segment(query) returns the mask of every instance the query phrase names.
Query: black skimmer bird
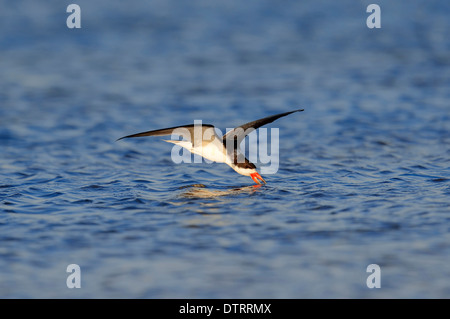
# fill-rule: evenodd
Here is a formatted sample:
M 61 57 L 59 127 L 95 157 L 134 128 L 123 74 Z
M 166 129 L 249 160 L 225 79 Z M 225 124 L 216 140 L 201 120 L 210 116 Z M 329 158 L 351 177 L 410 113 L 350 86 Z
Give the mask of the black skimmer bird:
M 300 109 L 270 116 L 247 123 L 237 127 L 225 134 L 222 138 L 217 135 L 214 126 L 209 124 L 195 124 L 179 126 L 149 131 L 126 136 L 118 139 L 119 140 L 129 138 L 151 136 L 156 136 L 179 135 L 183 137 L 183 140 L 165 140 L 168 142 L 184 147 L 192 153 L 197 154 L 211 161 L 227 164 L 238 173 L 246 176 L 250 176 L 256 184 L 262 184 L 258 181 L 266 182 L 256 170 L 256 166 L 245 157 L 239 150 L 239 146 L 245 137 L 251 132 L 264 125 L 295 112 L 300 112 L 304 109 Z

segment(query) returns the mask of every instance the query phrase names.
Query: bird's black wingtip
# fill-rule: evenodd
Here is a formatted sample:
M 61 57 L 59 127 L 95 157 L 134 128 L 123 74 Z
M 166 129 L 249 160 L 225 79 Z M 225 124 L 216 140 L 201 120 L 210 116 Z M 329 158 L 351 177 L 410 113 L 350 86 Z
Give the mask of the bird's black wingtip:
M 137 137 L 142 136 L 143 136 L 144 133 L 147 133 L 145 132 L 143 133 L 134 134 L 130 135 L 124 136 L 116 140 L 116 142 L 124 139 Z

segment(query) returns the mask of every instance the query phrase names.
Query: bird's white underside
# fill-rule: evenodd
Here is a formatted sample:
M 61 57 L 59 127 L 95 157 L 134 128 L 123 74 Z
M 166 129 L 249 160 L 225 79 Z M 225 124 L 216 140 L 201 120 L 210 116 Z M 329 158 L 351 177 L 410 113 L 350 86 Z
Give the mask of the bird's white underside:
M 182 140 L 164 140 L 167 142 L 175 144 L 180 146 L 190 151 L 191 153 L 199 155 L 208 160 L 219 163 L 224 163 L 228 165 L 241 175 L 249 176 L 257 171 L 254 169 L 241 168 L 235 165 L 232 158 L 227 152 L 225 147 L 221 140 L 216 137 L 213 141 L 206 143 L 202 143 L 202 145 L 194 147 L 190 141 Z M 238 150 L 237 150 L 238 154 L 242 153 Z

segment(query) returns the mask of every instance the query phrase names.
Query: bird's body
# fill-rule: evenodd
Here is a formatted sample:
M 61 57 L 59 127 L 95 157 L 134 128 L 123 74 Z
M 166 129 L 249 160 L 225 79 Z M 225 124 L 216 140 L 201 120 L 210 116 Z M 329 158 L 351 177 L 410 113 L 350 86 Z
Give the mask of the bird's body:
M 256 166 L 247 159 L 240 151 L 239 146 L 243 139 L 250 133 L 256 129 L 277 119 L 295 112 L 304 111 L 301 109 L 271 116 L 241 125 L 230 131 L 222 137 L 219 137 L 215 131 L 214 126 L 209 124 L 194 124 L 174 127 L 144 132 L 126 136 L 119 139 L 148 136 L 157 136 L 178 135 L 183 137 L 183 140 L 166 140 L 166 142 L 172 143 L 180 146 L 190 151 L 191 153 L 199 155 L 208 160 L 219 163 L 224 163 L 228 165 L 241 175 L 250 176 L 256 184 L 260 184 L 259 180 L 266 183 L 256 170 Z

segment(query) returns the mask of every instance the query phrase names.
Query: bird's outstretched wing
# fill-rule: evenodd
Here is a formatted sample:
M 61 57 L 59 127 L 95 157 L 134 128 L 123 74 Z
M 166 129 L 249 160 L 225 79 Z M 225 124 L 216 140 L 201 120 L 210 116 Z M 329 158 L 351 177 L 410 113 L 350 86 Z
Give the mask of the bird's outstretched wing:
M 234 141 L 232 142 L 236 145 L 239 145 L 246 136 L 253 131 L 262 126 L 272 122 L 282 117 L 286 116 L 295 112 L 300 112 L 305 110 L 303 109 L 299 109 L 293 111 L 282 113 L 275 115 L 270 116 L 250 122 L 239 126 L 230 131 L 223 136 L 223 142 L 226 146 L 228 140 L 228 142 Z
M 207 140 L 212 140 L 215 136 L 214 126 L 209 124 L 193 124 L 189 125 L 179 126 L 174 127 L 155 130 L 143 132 L 122 137 L 117 140 L 118 141 L 127 138 L 141 137 L 152 136 L 157 136 L 178 135 L 183 137 L 183 139 L 191 142 L 193 146 L 202 145 L 200 144 Z M 206 133 L 204 133 L 208 130 L 211 130 Z

